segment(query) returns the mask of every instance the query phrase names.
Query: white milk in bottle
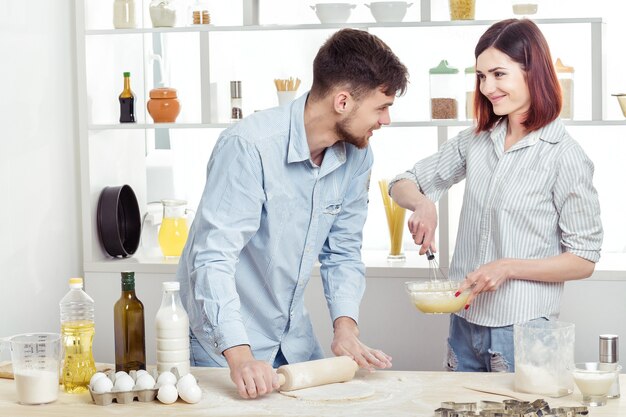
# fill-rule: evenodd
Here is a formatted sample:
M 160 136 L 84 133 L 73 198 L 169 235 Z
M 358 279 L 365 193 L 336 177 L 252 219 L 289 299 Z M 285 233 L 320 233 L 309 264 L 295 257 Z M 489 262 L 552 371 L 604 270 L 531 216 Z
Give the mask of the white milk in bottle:
M 157 355 L 157 371 L 160 373 L 166 371 L 173 371 L 173 368 L 177 368 L 179 377 L 189 373 L 190 363 L 189 336 L 189 320 L 186 312 L 182 305 L 179 293 L 180 284 L 177 282 L 164 282 L 162 302 L 156 316 L 156 331 L 157 339 L 156 343 Z

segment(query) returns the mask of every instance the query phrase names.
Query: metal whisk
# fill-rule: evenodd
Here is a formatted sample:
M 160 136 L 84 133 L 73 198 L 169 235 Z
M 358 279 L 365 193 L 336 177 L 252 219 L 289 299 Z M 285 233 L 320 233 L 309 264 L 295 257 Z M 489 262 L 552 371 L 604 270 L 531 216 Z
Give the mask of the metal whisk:
M 430 281 L 434 282 L 443 281 L 448 281 L 448 277 L 440 267 L 438 263 L 435 259 L 435 256 L 429 248 L 425 253 L 429 262 L 429 277 Z

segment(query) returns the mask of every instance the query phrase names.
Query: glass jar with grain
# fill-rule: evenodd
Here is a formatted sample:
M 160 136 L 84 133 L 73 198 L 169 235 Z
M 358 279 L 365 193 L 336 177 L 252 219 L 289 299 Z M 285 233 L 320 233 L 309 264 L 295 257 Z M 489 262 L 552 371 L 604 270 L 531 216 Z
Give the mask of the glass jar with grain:
M 450 16 L 451 20 L 474 20 L 475 12 L 475 0 L 449 0 Z
M 461 90 L 461 85 L 459 81 L 459 70 L 448 65 L 447 60 L 442 60 L 437 66 L 429 70 L 430 88 L 430 97 L 431 119 L 458 119 L 458 95 Z

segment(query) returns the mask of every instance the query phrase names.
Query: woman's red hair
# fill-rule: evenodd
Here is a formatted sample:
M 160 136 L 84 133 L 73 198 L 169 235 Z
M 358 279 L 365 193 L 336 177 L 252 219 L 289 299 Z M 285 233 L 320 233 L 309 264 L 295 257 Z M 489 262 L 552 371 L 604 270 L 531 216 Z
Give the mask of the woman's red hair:
M 541 128 L 556 119 L 561 111 L 562 102 L 561 89 L 552 60 L 548 44 L 543 35 L 535 23 L 527 19 L 509 19 L 495 23 L 482 35 L 475 49 L 475 59 L 488 48 L 492 47 L 502 52 L 521 65 L 524 72 L 530 95 L 531 104 L 523 124 L 528 131 L 533 131 Z M 477 122 L 476 132 L 489 130 L 503 116 L 495 115 L 491 102 L 480 91 L 480 81 L 477 76 L 475 89 L 474 102 L 475 115 Z

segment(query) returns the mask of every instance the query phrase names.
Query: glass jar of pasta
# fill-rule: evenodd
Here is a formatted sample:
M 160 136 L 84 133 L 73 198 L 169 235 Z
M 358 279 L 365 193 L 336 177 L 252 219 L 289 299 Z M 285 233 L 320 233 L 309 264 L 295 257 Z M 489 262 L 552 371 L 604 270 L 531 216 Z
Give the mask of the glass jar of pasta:
M 449 0 L 450 16 L 451 20 L 474 20 L 475 12 L 475 0 Z

